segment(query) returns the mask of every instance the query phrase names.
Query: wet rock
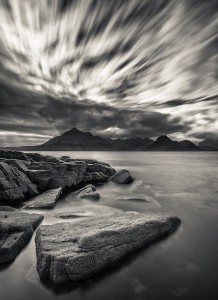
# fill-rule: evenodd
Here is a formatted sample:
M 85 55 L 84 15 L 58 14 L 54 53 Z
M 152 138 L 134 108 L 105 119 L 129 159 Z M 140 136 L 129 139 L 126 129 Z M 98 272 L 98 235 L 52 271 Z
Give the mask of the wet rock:
M 0 150 L 0 156 L 1 158 L 10 159 L 16 159 L 24 161 L 29 161 L 29 159 L 27 155 L 25 153 L 16 151 L 6 151 Z
M 62 190 L 62 188 L 60 187 L 56 189 L 51 189 L 46 191 L 41 194 L 36 196 L 32 199 L 30 201 L 26 202 L 23 208 L 27 209 L 34 208 L 32 209 L 39 208 L 54 208 L 59 197 L 60 197 Z
M 82 188 L 76 192 L 77 198 L 83 198 L 93 200 L 98 200 L 100 199 L 100 195 L 97 191 L 96 193 L 96 187 L 94 185 L 90 184 Z
M 43 190 L 56 188 L 60 187 L 64 188 L 68 187 L 75 186 L 81 182 L 82 182 L 85 170 L 86 170 L 86 163 L 69 163 L 57 162 L 59 163 L 53 162 L 44 162 L 42 163 L 33 163 L 30 168 L 27 172 L 28 177 Z
M 0 211 L 16 211 L 16 209 L 10 206 L 0 206 Z
M 88 183 L 95 182 L 102 183 L 108 180 L 111 175 L 115 174 L 115 171 L 109 164 L 94 160 L 87 159 L 83 160 L 73 159 L 69 157 L 64 157 L 58 158 L 46 155 L 42 155 L 37 153 L 27 153 L 8 151 L 0 151 L 0 203 L 8 204 L 9 205 L 14 202 L 18 202 L 29 198 L 50 189 L 55 189 L 59 187 L 66 188 L 73 188 L 82 183 Z M 94 193 L 91 198 L 98 198 L 98 194 Z
M 111 181 L 121 184 L 125 184 L 132 183 L 134 180 L 132 176 L 128 170 L 122 169 L 124 170 L 121 170 L 115 174 L 111 177 L 110 178 Z
M 96 205 L 95 202 L 89 203 L 90 204 L 77 205 L 72 208 L 72 206 L 71 206 L 63 211 L 59 212 L 58 215 L 63 213 L 64 214 L 68 214 L 73 213 L 71 214 L 84 213 L 91 213 L 96 216 L 98 217 L 101 216 L 106 216 L 114 214 L 123 212 L 122 210 L 110 206 L 100 205 Z
M 83 182 L 94 182 L 101 183 L 107 181 L 107 180 L 109 177 L 101 172 L 96 172 L 90 173 L 92 172 L 86 172 L 84 175 Z
M 19 170 L 15 167 L 13 167 L 6 163 L 2 162 L 0 162 L 0 202 L 5 202 L 10 205 L 11 204 L 16 200 L 18 200 L 25 199 L 27 196 L 34 195 L 38 194 L 38 189 L 36 185 L 30 181 L 26 174 Z
M 84 194 L 80 196 L 80 198 L 92 200 L 100 200 L 100 194 L 97 192 L 89 192 L 91 193 Z
M 90 185 L 87 185 L 84 187 L 76 191 L 77 196 L 80 197 L 82 195 L 92 192 L 96 191 L 96 187 L 92 184 L 88 184 Z
M 94 162 L 96 163 L 89 163 L 88 162 L 86 171 L 91 173 L 95 173 L 95 172 L 99 173 L 99 172 L 103 174 L 108 177 L 109 177 L 115 174 L 116 173 L 114 169 L 107 165 L 103 164 L 99 162 Z
M 90 212 L 86 211 L 88 212 L 68 212 L 56 214 L 56 217 L 67 219 L 70 218 L 68 219 L 74 218 L 89 217 L 93 216 L 94 215 L 96 214 L 94 212 Z
M 39 214 L 34 214 L 22 213 L 16 210 L 17 211 L 2 210 L 0 213 L 0 264 L 12 262 L 16 257 L 22 249 L 30 240 L 35 229 L 39 225 L 43 218 L 43 216 Z
M 128 212 L 126 213 L 119 213 L 109 216 L 89 218 L 73 223 L 60 223 L 52 225 L 41 226 L 37 232 L 36 237 L 37 269 L 41 278 L 48 280 L 54 283 L 60 283 L 71 280 L 76 281 L 81 281 L 97 273 L 114 265 L 128 254 L 174 231 L 181 222 L 177 217 L 162 215 L 150 215 Z

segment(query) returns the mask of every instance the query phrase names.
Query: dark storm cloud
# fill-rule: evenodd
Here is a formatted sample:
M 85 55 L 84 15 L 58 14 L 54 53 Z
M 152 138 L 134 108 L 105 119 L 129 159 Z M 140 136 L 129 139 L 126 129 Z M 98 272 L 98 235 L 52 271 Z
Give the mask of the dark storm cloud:
M 194 137 L 201 140 L 204 139 L 218 139 L 218 132 L 210 132 L 204 131 L 202 132 L 198 132 L 193 134 Z
M 35 94 L 30 92 L 25 93 L 18 88 L 10 89 L 8 87 L 0 85 L 0 92 L 4 91 L 4 100 L 0 99 L 0 127 L 3 132 L 11 132 L 16 131 L 18 136 L 24 134 L 31 132 L 33 135 L 25 138 L 29 144 L 35 141 L 44 141 L 50 136 L 61 133 L 70 128 L 75 126 L 82 130 L 89 131 L 103 136 L 118 137 L 139 137 L 156 136 L 165 133 L 171 133 L 177 131 L 187 132 L 189 125 L 182 123 L 181 118 L 173 118 L 168 114 L 163 114 L 156 112 L 145 112 L 137 110 L 120 109 L 102 104 L 98 104 L 92 101 L 88 100 L 81 102 L 75 100 L 64 98 L 58 99 L 48 95 Z M 17 138 L 9 136 L 9 139 L 15 140 Z
M 155 112 L 145 112 L 138 110 L 117 109 L 103 104 L 96 104 L 92 101 L 82 102 L 61 102 L 55 99 L 48 98 L 47 107 L 43 107 L 39 113 L 46 119 L 52 122 L 59 132 L 62 132 L 71 127 L 77 126 L 80 130 L 91 131 L 98 134 L 113 137 L 131 137 L 136 136 L 140 137 L 155 136 L 165 133 L 171 133 L 177 131 L 187 132 L 189 125 L 182 123 L 181 118 L 171 118 L 171 116 L 167 114 L 163 114 Z
M 205 1 L 197 0 L 71 0 L 0 0 L 0 135 L 5 137 L 7 131 L 12 133 L 14 141 L 19 140 L 18 133 L 23 143 L 25 138 L 32 143 L 68 129 L 73 126 L 106 136 L 117 137 L 142 136 L 154 136 L 171 133 L 180 138 L 191 137 L 197 138 L 198 133 L 217 132 L 218 58 L 217 51 L 218 5 L 216 0 Z

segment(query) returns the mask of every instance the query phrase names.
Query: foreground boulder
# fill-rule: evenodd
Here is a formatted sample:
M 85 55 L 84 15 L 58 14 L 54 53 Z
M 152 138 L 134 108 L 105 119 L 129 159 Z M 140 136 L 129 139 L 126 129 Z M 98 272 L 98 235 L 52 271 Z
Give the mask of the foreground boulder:
M 62 192 L 62 188 L 60 187 L 56 189 L 51 189 L 46 191 L 41 194 L 36 196 L 32 199 L 30 201 L 26 202 L 23 208 L 27 209 L 34 208 L 32 209 L 39 208 L 54 208 L 55 205 Z
M 112 176 L 111 175 L 110 180 L 117 183 L 124 184 L 132 183 L 134 180 L 132 176 L 128 170 L 122 169 L 124 170 L 121 170 Z
M 41 278 L 48 280 L 54 283 L 60 283 L 71 280 L 76 281 L 81 281 L 93 275 L 102 270 L 114 265 L 126 255 L 174 231 L 180 223 L 180 220 L 176 217 L 161 215 L 148 215 L 130 212 L 126 213 L 119 213 L 109 216 L 90 218 L 85 219 L 81 222 L 71 223 L 60 223 L 52 225 L 41 226 L 37 232 L 36 237 L 37 269 Z
M 12 262 L 16 257 L 22 249 L 30 240 L 35 229 L 39 225 L 43 218 L 43 216 L 39 214 L 34 214 L 22 213 L 16 210 L 8 211 L 10 210 L 6 207 L 4 212 L 4 207 L 1 207 L 0 214 L 0 264 Z

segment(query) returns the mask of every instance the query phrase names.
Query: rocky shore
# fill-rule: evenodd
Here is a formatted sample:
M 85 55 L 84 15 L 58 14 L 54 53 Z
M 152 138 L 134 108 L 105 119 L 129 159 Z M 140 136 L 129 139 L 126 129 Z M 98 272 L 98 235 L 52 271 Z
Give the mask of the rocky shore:
M 57 220 L 57 224 L 47 225 L 41 225 L 37 231 L 35 240 L 36 244 L 37 268 L 40 277 L 56 284 L 71 280 L 76 281 L 81 281 L 103 270 L 114 266 L 128 254 L 157 240 L 175 231 L 180 223 L 178 217 L 158 214 L 148 214 L 132 212 L 124 212 L 116 208 L 103 206 L 95 206 L 94 212 L 89 205 L 85 210 L 84 205 L 82 210 L 69 210 L 58 214 L 54 212 L 54 216 Z M 12 262 L 25 245 L 29 242 L 34 232 L 43 219 L 43 215 L 35 213 L 28 213 L 28 209 L 54 209 L 57 202 L 63 190 L 72 191 L 76 201 L 100 201 L 101 197 L 96 187 L 100 183 L 110 181 L 114 184 L 130 184 L 135 180 L 128 170 L 121 170 L 117 172 L 108 164 L 97 160 L 81 159 L 75 159 L 65 156 L 59 158 L 35 153 L 27 153 L 7 151 L 0 151 L 0 202 L 4 205 L 0 207 L 0 264 Z M 21 207 L 16 209 L 11 206 Z
M 58 158 L 50 156 L 45 156 L 35 153 L 27 153 L 7 151 L 0 151 L 0 202 L 8 205 L 20 202 L 30 198 L 32 196 L 38 195 L 47 190 L 62 188 L 62 189 L 69 188 L 73 188 L 80 184 L 92 182 L 104 182 L 117 173 L 109 164 L 94 160 L 77 160 L 66 156 Z

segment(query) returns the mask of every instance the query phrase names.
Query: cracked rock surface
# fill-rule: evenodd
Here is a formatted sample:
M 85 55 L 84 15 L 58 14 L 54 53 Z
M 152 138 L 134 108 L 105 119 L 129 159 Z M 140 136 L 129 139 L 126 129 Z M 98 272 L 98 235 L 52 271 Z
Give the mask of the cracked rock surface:
M 79 184 L 84 183 L 97 182 L 101 183 L 107 181 L 110 177 L 116 173 L 116 172 L 109 164 L 95 160 L 75 159 L 65 156 L 58 158 L 46 155 L 42 155 L 37 153 L 25 153 L 13 151 L 4 151 L 0 150 L 0 203 L 8 205 L 19 203 L 28 199 L 33 196 L 40 194 L 45 191 L 52 189 L 63 188 L 61 189 L 70 188 L 74 188 Z M 100 196 L 95 194 L 91 198 L 95 198 Z
M 30 240 L 34 231 L 43 219 L 43 215 L 37 214 L 31 214 L 20 212 L 15 209 L 9 210 L 8 207 L 4 207 L 2 206 L 0 210 L 0 264 L 12 262 L 16 257 L 22 249 Z
M 110 216 L 95 217 L 84 219 L 83 222 L 67 223 L 60 223 L 52 225 L 42 225 L 38 230 L 36 236 L 37 270 L 41 278 L 48 280 L 54 283 L 60 283 L 71 280 L 76 281 L 81 281 L 95 274 L 100 271 L 113 266 L 126 255 L 174 231 L 180 223 L 180 219 L 172 216 L 153 214 L 141 214 L 133 212 L 120 212 Z
M 62 190 L 62 189 L 60 186 L 59 188 L 53 189 L 48 190 L 39 195 L 36 196 L 31 200 L 25 203 L 24 207 L 22 207 L 26 209 L 33 208 L 53 208 L 61 194 Z

